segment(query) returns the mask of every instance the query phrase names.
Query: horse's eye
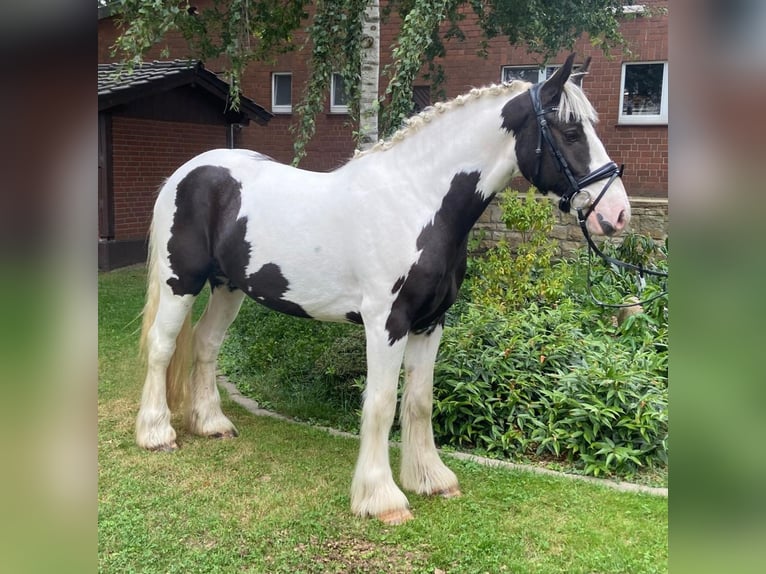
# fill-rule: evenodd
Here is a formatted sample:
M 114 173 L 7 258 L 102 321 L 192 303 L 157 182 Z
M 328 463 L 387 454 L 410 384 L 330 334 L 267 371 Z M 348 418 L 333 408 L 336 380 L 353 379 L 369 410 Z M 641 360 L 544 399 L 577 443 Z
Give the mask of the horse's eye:
M 569 143 L 574 143 L 580 140 L 580 133 L 576 130 L 569 130 L 564 133 L 566 141 Z

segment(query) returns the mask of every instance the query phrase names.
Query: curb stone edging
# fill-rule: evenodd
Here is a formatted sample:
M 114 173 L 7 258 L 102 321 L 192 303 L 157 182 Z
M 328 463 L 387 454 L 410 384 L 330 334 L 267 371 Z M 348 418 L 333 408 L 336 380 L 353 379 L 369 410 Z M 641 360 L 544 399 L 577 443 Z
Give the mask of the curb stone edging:
M 668 488 L 660 487 L 653 487 L 626 482 L 565 473 L 541 467 L 488 458 L 472 454 L 453 451 L 446 451 L 439 449 L 440 454 L 452 457 L 460 460 L 474 462 L 485 466 L 559 477 L 591 483 L 624 492 L 640 493 L 668 498 Z M 232 400 L 254 415 L 268 417 L 323 430 L 334 436 L 338 436 L 358 440 L 358 435 L 328 427 L 317 426 L 301 422 L 281 414 L 261 408 L 256 401 L 241 394 L 235 385 L 229 381 L 225 375 L 218 373 L 217 378 L 218 384 L 226 390 Z M 399 445 L 392 442 L 393 447 Z

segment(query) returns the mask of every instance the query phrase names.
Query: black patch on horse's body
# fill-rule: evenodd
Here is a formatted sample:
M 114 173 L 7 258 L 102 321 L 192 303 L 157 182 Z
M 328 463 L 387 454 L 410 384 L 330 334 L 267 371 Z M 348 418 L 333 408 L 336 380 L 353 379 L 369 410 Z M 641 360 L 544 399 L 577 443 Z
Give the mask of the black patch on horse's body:
M 284 293 L 288 290 L 289 283 L 282 273 L 280 267 L 273 263 L 267 263 L 254 273 L 250 274 L 245 280 L 246 287 L 242 290 L 261 304 L 280 312 L 298 317 L 311 318 L 300 305 L 283 298 Z
M 352 312 L 348 312 L 345 316 L 348 321 L 355 324 L 363 324 L 363 320 L 361 315 L 359 312 L 353 311 Z
M 240 289 L 262 304 L 281 312 L 301 317 L 310 317 L 301 306 L 283 298 L 290 285 L 277 263 L 267 263 L 254 273 L 244 275 L 251 256 L 252 245 L 245 239 L 247 218 L 237 218 L 241 205 L 241 183 L 233 177 L 228 169 L 220 166 L 199 166 L 188 173 L 177 186 L 176 207 L 168 248 L 170 266 L 175 276 L 167 280 L 175 295 L 198 294 L 207 280 L 214 289 L 226 284 L 230 290 Z
M 188 173 L 177 186 L 175 202 L 176 206 L 170 238 L 168 242 L 169 262 L 172 270 L 176 276 L 166 281 L 176 295 L 198 294 L 207 280 L 214 287 L 222 284 L 222 267 L 214 256 L 222 239 L 234 235 L 240 235 L 244 238 L 245 220 L 236 220 L 241 204 L 241 183 L 232 177 L 228 169 L 215 166 L 201 166 Z M 247 264 L 248 256 L 242 264 Z
M 425 334 L 429 335 L 433 333 L 438 326 L 444 326 L 445 322 L 445 314 L 442 314 L 440 318 L 436 321 L 430 325 L 424 328 L 418 328 L 412 329 L 412 332 L 419 334 Z
M 386 325 L 390 345 L 401 339 L 409 332 L 430 332 L 443 321 L 444 314 L 454 302 L 466 271 L 467 243 L 469 231 L 491 200 L 492 196 L 485 199 L 476 191 L 480 176 L 478 170 L 470 173 L 458 173 L 453 177 L 450 187 L 432 221 L 421 230 L 416 243 L 417 249 L 421 251 L 418 261 L 411 266 L 403 282 L 399 278 L 391 291 L 398 294 L 392 306 Z
M 392 288 L 392 294 L 394 294 L 398 292 L 401 288 L 405 281 L 406 277 L 404 276 L 400 276 L 394 284 Z

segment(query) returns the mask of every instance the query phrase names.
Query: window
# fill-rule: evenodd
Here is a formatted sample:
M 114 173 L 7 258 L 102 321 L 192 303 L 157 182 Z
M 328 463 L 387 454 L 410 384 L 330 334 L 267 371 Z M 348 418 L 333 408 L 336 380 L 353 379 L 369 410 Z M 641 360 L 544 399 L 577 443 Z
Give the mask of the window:
M 291 96 L 292 80 L 292 73 L 272 73 L 272 113 L 292 113 L 292 100 Z
M 640 4 L 636 4 L 635 1 L 622 1 L 622 10 L 623 14 L 643 14 L 646 9 L 644 5 Z
M 502 82 L 509 82 L 515 79 L 533 83 L 537 83 L 545 79 L 544 70 L 543 68 L 536 66 L 504 66 L 502 69 Z
M 644 62 L 642 63 L 625 63 L 622 67 L 619 124 L 668 124 L 668 69 L 667 62 Z
M 337 73 L 333 73 L 331 84 L 331 92 L 330 113 L 348 113 L 348 98 L 345 87 L 345 83 L 342 75 Z
M 504 66 L 502 69 L 502 82 L 509 82 L 514 79 L 517 79 L 533 83 L 537 83 L 545 80 L 551 76 L 561 66 L 557 65 L 550 65 L 545 67 L 535 66 Z M 580 69 L 580 65 L 576 65 L 572 68 L 574 72 Z

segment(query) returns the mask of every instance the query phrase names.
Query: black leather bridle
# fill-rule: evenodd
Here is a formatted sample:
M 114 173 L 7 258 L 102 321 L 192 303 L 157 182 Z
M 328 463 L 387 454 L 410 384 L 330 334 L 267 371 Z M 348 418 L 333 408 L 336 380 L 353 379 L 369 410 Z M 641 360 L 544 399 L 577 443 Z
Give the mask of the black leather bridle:
M 585 200 L 589 202 L 579 207 L 575 206 L 580 227 L 589 247 L 589 266 L 587 282 L 589 292 L 594 301 L 603 306 L 616 308 L 627 307 L 646 304 L 666 294 L 666 290 L 646 300 L 624 304 L 610 304 L 598 300 L 592 292 L 590 277 L 590 260 L 591 252 L 595 253 L 607 263 L 619 267 L 637 272 L 642 283 L 645 275 L 650 275 L 667 278 L 667 273 L 622 261 L 607 255 L 595 244 L 587 228 L 586 221 L 614 181 L 623 174 L 624 164 L 618 167 L 615 162 L 610 162 L 579 179 L 574 177 L 568 163 L 553 139 L 548 124 L 547 115 L 558 111 L 558 107 L 543 108 L 540 97 L 542 82 L 532 86 L 529 91 L 538 126 L 538 142 L 536 150 L 536 164 L 532 182 L 536 185 L 539 180 L 543 151 L 543 142 L 545 142 L 556 160 L 568 183 L 568 188 L 559 201 L 559 207 L 564 213 L 569 213 L 574 202 L 579 194 L 586 193 Z M 594 201 L 588 201 L 591 195 L 583 189 L 593 183 L 602 180 L 608 180 Z
M 536 166 L 532 180 L 534 184 L 539 178 L 543 154 L 543 142 L 547 144 L 568 182 L 568 189 L 560 198 L 559 207 L 564 213 L 569 213 L 573 199 L 582 192 L 583 188 L 597 181 L 607 179 L 607 182 L 595 200 L 589 203 L 588 209 L 584 216 L 585 220 L 597 205 L 616 178 L 622 175 L 624 167 L 618 167 L 616 163 L 610 162 L 579 179 L 574 177 L 567 161 L 552 138 L 546 116 L 558 111 L 558 107 L 543 108 L 539 93 L 543 83 L 538 83 L 531 87 L 529 91 L 539 129 L 538 134 L 538 142 L 536 150 Z M 582 210 L 577 208 L 578 216 Z

